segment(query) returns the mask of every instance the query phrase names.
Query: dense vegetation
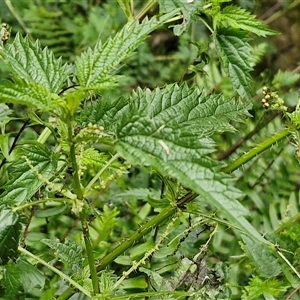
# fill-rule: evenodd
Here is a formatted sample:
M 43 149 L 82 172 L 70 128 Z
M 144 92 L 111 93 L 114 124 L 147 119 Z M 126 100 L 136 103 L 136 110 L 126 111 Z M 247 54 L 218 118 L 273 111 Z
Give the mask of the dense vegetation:
M 0 299 L 267 299 L 300 299 L 299 251 L 300 247 L 299 162 L 299 140 L 300 108 L 298 90 L 300 76 L 296 61 L 280 66 L 274 64 L 280 33 L 265 25 L 280 19 L 297 6 L 298 1 L 287 1 L 282 5 L 260 5 L 251 0 L 238 1 L 222 0 L 120 0 L 116 1 L 86 0 L 55 1 L 51 0 L 14 1 L 4 0 L 0 14 L 2 24 L 0 58 Z

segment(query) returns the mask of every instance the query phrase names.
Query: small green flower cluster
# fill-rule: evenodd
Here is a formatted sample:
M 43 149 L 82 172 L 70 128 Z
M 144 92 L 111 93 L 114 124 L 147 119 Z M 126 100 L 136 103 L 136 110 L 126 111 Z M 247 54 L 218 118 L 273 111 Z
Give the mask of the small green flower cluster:
M 287 111 L 287 107 L 284 103 L 283 99 L 279 97 L 277 93 L 275 92 L 273 92 L 266 86 L 262 88 L 262 92 L 264 96 L 261 101 L 262 101 L 263 107 L 267 109 L 271 108 L 273 110 L 279 110 L 283 112 L 285 112 Z
M 76 136 L 76 140 L 77 142 L 86 143 L 90 141 L 90 140 L 95 141 L 96 141 L 102 137 L 107 135 L 105 134 L 104 133 L 104 127 L 96 124 L 89 123 L 86 128 L 81 129 L 79 133 Z

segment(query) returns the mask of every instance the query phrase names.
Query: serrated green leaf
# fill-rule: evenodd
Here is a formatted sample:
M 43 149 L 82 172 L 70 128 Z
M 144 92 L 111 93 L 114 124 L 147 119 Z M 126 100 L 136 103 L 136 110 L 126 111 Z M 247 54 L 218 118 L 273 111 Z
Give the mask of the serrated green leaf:
M 5 48 L 0 50 L 0 54 L 12 72 L 15 78 L 23 80 L 29 84 L 37 83 L 50 93 L 57 93 L 65 85 L 69 75 L 69 69 L 67 65 L 62 65 L 61 59 L 56 59 L 51 51 L 46 48 L 42 49 L 38 41 L 34 43 L 27 37 L 23 38 L 18 32 L 12 43 L 7 45 Z
M 41 144 L 37 143 L 27 148 L 18 149 L 15 153 L 15 160 L 10 167 L 10 179 L 4 186 L 5 191 L 0 196 L 0 204 L 7 203 L 18 205 L 30 199 L 44 183 L 39 177 L 49 179 L 54 173 L 56 169 L 58 158 L 58 156 L 47 147 Z
M 264 295 L 270 297 L 266 299 L 274 299 L 272 296 L 276 297 L 275 299 L 280 299 L 282 298 L 277 298 L 283 295 L 283 294 L 288 288 L 289 287 L 285 286 L 284 281 L 275 280 L 275 279 L 271 280 L 267 280 L 263 281 L 258 277 L 254 277 L 250 280 L 250 284 L 244 289 L 248 292 L 243 292 L 242 299 L 245 300 L 255 300 L 260 299 L 260 296 Z
M 265 278 L 270 278 L 275 277 L 282 272 L 281 266 L 278 261 L 278 260 L 267 246 L 257 242 L 246 236 L 241 236 L 245 244 L 245 248 L 247 253 L 247 256 L 251 258 L 251 261 L 260 277 Z
M 221 64 L 226 74 L 230 79 L 233 87 L 239 95 L 243 98 L 250 99 L 253 92 L 252 85 L 252 78 L 249 73 L 252 69 L 250 64 L 251 60 L 251 48 L 247 41 L 249 40 L 246 33 L 241 31 L 221 28 L 219 29 L 215 38 L 216 49 L 218 54 L 220 58 Z
M 122 119 L 117 125 L 118 142 L 116 147 L 117 151 L 131 163 L 154 167 L 165 176 L 175 177 L 186 187 L 191 189 L 199 194 L 201 198 L 217 207 L 228 220 L 239 227 L 250 236 L 264 242 L 260 234 L 250 225 L 244 217 L 248 212 L 236 199 L 241 196 L 240 192 L 232 187 L 230 176 L 220 173 L 221 164 L 206 156 L 214 151 L 214 143 L 208 136 L 219 131 L 232 130 L 231 126 L 226 123 L 235 111 L 242 114 L 246 108 L 234 101 L 229 104 L 221 95 L 213 95 L 205 97 L 198 89 L 190 89 L 185 85 L 179 87 L 174 84 L 161 89 L 157 89 L 152 92 L 148 90 L 144 91 L 139 90 L 130 101 L 127 112 L 124 111 L 124 115 Z
M 151 19 L 146 18 L 140 23 L 137 21 L 130 21 L 114 37 L 109 39 L 103 44 L 99 41 L 93 50 L 89 49 L 76 59 L 76 68 L 79 84 L 83 87 L 96 88 L 102 88 L 110 85 L 114 85 L 116 81 L 116 77 L 114 75 L 119 64 L 131 55 L 136 49 L 147 37 L 151 32 L 160 26 L 171 17 L 175 15 L 179 10 L 175 10 L 168 14 L 164 15 L 159 18 L 154 17 Z
M 89 123 L 101 125 L 103 126 L 106 132 L 111 133 L 116 133 L 116 125 L 117 121 L 119 121 L 121 116 L 123 115 L 123 111 L 127 111 L 128 101 L 124 97 L 117 99 L 109 101 L 103 101 L 99 99 L 98 101 L 93 103 L 85 108 L 81 113 L 78 119 L 78 123 L 86 127 Z
M 9 260 L 17 257 L 17 248 L 18 248 L 21 226 L 19 218 L 19 215 L 11 210 L 4 208 L 0 208 L 0 265 L 5 265 Z
M 45 283 L 46 277 L 34 266 L 25 260 L 23 259 L 19 259 L 16 264 L 17 269 L 18 268 L 20 275 L 20 280 L 23 286 L 24 291 L 25 291 L 29 293 L 35 288 L 43 288 Z
M 158 0 L 160 11 L 164 13 L 168 13 L 171 12 L 176 9 L 180 9 L 182 12 L 183 16 L 183 20 L 182 24 L 175 25 L 174 28 L 174 34 L 178 36 L 182 34 L 188 27 L 191 21 L 193 16 L 199 7 L 203 5 L 205 1 L 199 0 L 188 1 L 186 0 Z
M 55 94 L 49 92 L 44 86 L 34 83 L 26 83 L 20 80 L 13 83 L 8 83 L 4 86 L 0 86 L 0 102 L 19 104 L 25 105 L 42 111 L 51 112 L 56 113 L 58 106 L 62 105 L 63 103 L 61 98 Z
M 221 25 L 225 27 L 229 26 L 233 28 L 246 30 L 247 31 L 252 32 L 260 36 L 272 35 L 276 35 L 278 33 L 270 29 L 266 26 L 258 19 L 253 15 L 252 15 L 247 11 L 240 7 L 230 5 L 225 7 L 222 11 L 217 17 L 217 18 Z
M 64 263 L 68 266 L 73 273 L 80 274 L 83 270 L 83 258 L 82 254 L 83 250 L 83 246 L 75 242 L 68 240 L 65 241 L 65 243 L 61 243 L 58 239 L 42 239 L 41 241 L 55 251 L 56 256 Z
M 19 299 L 17 295 L 21 293 L 22 284 L 20 280 L 20 272 L 18 268 L 15 264 L 14 262 L 10 261 L 5 267 L 4 280 L 3 285 L 4 283 L 5 291 L 5 299 L 8 300 L 12 300 Z
M 81 164 L 85 166 L 93 165 L 94 166 L 101 167 L 108 161 L 108 157 L 107 155 L 92 148 L 87 148 L 83 153 L 81 159 Z
M 111 133 L 116 133 L 118 127 L 122 127 L 120 121 L 122 117 L 138 115 L 148 115 L 162 126 L 166 129 L 166 125 L 179 129 L 183 132 L 182 138 L 193 135 L 194 140 L 196 140 L 195 135 L 201 137 L 213 134 L 215 132 L 234 131 L 234 128 L 229 124 L 228 120 L 242 120 L 239 116 L 248 116 L 247 109 L 250 109 L 250 104 L 237 103 L 233 98 L 226 99 L 221 95 L 216 95 L 204 96 L 198 88 L 190 88 L 185 84 L 180 87 L 175 84 L 165 86 L 163 89 L 155 89 L 154 91 L 138 89 L 129 100 L 122 97 L 112 102 L 100 100 L 85 109 L 80 116 L 79 122 L 84 126 L 91 122 L 102 126 Z M 188 117 L 177 116 L 173 116 L 173 111 L 180 111 L 188 113 Z

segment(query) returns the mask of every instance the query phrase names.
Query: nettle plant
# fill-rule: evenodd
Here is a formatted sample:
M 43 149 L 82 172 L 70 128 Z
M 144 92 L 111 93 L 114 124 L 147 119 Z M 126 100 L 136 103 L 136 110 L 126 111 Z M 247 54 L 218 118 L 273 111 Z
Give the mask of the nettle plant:
M 18 34 L 1 48 L 0 55 L 12 73 L 12 80 L 0 87 L 1 154 L 0 237 L 0 251 L 2 296 L 6 299 L 69 299 L 129 299 L 133 298 L 184 299 L 188 296 L 192 299 L 229 299 L 232 292 L 227 283 L 227 269 L 218 264 L 208 265 L 210 242 L 219 228 L 231 229 L 242 242 L 242 249 L 255 270 L 253 278 L 243 291 L 242 299 L 274 298 L 297 286 L 297 271 L 293 265 L 293 258 L 287 257 L 278 244 L 281 234 L 287 226 L 283 224 L 276 237 L 267 239 L 247 221 L 248 210 L 238 201 L 244 194 L 235 187 L 235 179 L 230 173 L 296 130 L 299 121 L 298 110 L 289 114 L 280 106 L 276 95 L 265 88 L 264 107 L 271 98 L 284 113 L 290 125 L 227 166 L 213 158 L 215 148 L 214 135 L 235 131 L 232 122 L 242 121 L 249 116 L 252 93 L 250 33 L 262 36 L 275 34 L 252 15 L 237 6 L 227 5 L 224 9 L 218 1 L 159 0 L 160 14 L 141 20 L 134 16 L 129 2 L 119 1 L 129 21 L 114 37 L 83 52 L 73 64 L 64 64 L 47 49 Z M 218 93 L 205 94 L 200 88 L 188 82 L 169 84 L 152 90 L 137 88 L 131 95 L 116 99 L 107 96 L 109 91 L 118 88 L 120 66 L 152 32 L 161 27 L 173 25 L 174 33 L 179 35 L 186 31 L 191 22 L 203 22 L 211 34 L 210 41 L 236 96 L 228 97 Z M 11 117 L 12 109 L 24 112 L 24 124 L 10 147 L 11 133 L 6 132 L 7 125 L 16 119 Z M 150 188 L 126 187 L 126 177 L 137 170 L 149 176 Z M 42 133 L 36 138 L 31 135 L 18 142 L 26 126 L 36 126 Z M 119 194 L 110 195 L 121 186 L 125 187 Z M 153 0 L 145 12 L 154 5 Z M 192 245 L 192 240 L 201 242 Z

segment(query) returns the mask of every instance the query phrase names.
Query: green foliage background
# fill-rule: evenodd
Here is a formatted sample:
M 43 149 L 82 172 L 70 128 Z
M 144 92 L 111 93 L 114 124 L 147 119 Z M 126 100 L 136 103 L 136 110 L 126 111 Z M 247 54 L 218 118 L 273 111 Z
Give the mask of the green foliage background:
M 1 55 L 1 101 L 10 105 L 0 104 L 1 140 L 1 159 L 7 158 L 11 165 L 9 169 L 4 165 L 0 176 L 1 202 L 0 224 L 1 228 L 1 298 L 6 299 L 51 299 L 84 299 L 84 292 L 69 288 L 70 282 L 50 268 L 55 267 L 77 283 L 85 291 L 95 290 L 91 269 L 84 252 L 88 250 L 82 239 L 82 225 L 87 224 L 101 292 L 92 299 L 185 299 L 291 299 L 299 299 L 299 182 L 297 113 L 289 117 L 281 109 L 265 110 L 261 103 L 263 86 L 267 86 L 284 100 L 291 114 L 298 102 L 299 73 L 295 63 L 295 70 L 271 70 L 263 63 L 276 51 L 270 39 L 264 37 L 275 33 L 254 18 L 265 8 L 253 1 L 194 1 L 204 9 L 200 12 L 186 1 L 159 1 L 160 7 L 145 8 L 145 1 L 134 1 L 133 13 L 142 23 L 126 24 L 131 15 L 130 1 L 49 1 L 5 1 L 0 13 L 1 20 L 11 27 L 11 40 Z M 287 126 L 293 133 L 292 137 L 280 139 L 263 153 L 252 158 L 229 175 L 220 172 L 250 149 L 262 144 Z M 78 172 L 81 183 L 88 191 L 83 197 L 89 204 L 85 209 L 85 221 L 80 220 L 81 203 L 72 172 Z M 166 21 L 175 16 L 174 4 L 181 8 L 185 21 L 178 19 L 165 25 L 150 18 L 161 11 Z M 68 156 L 72 151 L 68 128 L 71 119 L 75 134 L 77 168 L 73 166 Z M 132 234 L 139 236 L 130 247 L 110 260 L 117 246 Z M 28 116 L 32 120 L 18 141 L 19 145 L 10 156 L 9 147 Z M 151 227 L 143 227 L 151 219 L 164 212 L 167 217 Z M 181 207 L 177 202 L 187 194 L 197 199 Z M 293 0 L 279 9 L 282 15 L 297 6 Z M 31 49 L 33 55 L 28 58 L 19 49 Z M 21 257 L 15 241 L 19 239 L 23 250 Z M 46 261 L 49 265 L 37 264 L 36 258 Z M 52 129 L 52 136 L 43 131 L 45 127 Z M 31 208 L 30 201 L 41 201 Z M 101 180 L 94 180 L 100 170 Z M 76 91 L 76 84 L 83 88 Z

